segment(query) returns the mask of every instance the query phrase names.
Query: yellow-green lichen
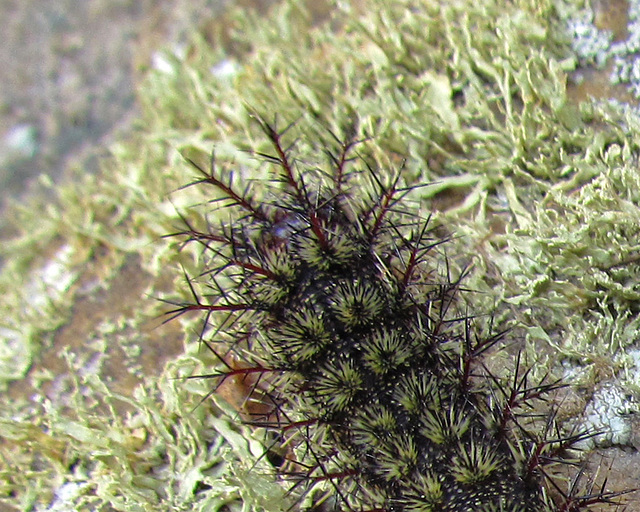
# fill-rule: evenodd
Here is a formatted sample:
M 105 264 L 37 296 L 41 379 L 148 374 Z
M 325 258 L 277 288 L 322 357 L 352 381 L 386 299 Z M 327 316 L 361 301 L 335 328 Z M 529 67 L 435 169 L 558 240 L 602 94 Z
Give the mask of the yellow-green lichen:
M 415 190 L 412 197 L 454 238 L 445 249 L 454 268 L 472 264 L 467 286 L 479 292 L 469 296 L 470 305 L 491 314 L 494 302 L 496 323 L 517 323 L 529 337 L 528 354 L 544 363 L 539 372 L 554 371 L 565 356 L 584 366 L 610 364 L 613 374 L 628 363 L 612 356 L 638 339 L 639 262 L 638 119 L 607 106 L 573 103 L 567 92 L 567 73 L 575 66 L 554 1 L 369 1 L 333 7 L 333 22 L 318 23 L 299 1 L 281 4 L 267 19 L 238 11 L 228 14 L 225 44 L 211 44 L 218 31 L 195 35 L 184 60 L 174 60 L 174 73 L 151 72 L 139 90 L 144 112 L 131 139 L 117 144 L 97 177 L 79 176 L 77 181 L 57 188 L 55 204 L 30 203 L 12 208 L 13 228 L 0 249 L 4 263 L 0 277 L 0 381 L 6 393 L 1 406 L 0 491 L 3 502 L 23 510 L 54 510 L 65 488 L 69 507 L 78 510 L 217 510 L 221 507 L 275 510 L 288 507 L 274 478 L 253 464 L 259 443 L 222 416 L 209 399 L 195 407 L 211 388 L 211 381 L 171 379 L 210 371 L 215 361 L 194 344 L 199 327 L 193 319 L 161 327 L 162 298 L 189 299 L 180 265 L 196 275 L 200 256 L 194 249 L 179 252 L 175 242 L 161 237 L 182 228 L 179 212 L 193 222 L 205 222 L 204 213 L 188 207 L 208 200 L 205 189 L 179 189 L 195 176 L 180 154 L 215 151 L 217 161 L 249 179 L 269 172 L 244 149 L 267 149 L 249 115 L 253 110 L 283 126 L 296 120 L 290 135 L 299 135 L 298 151 L 315 164 L 332 135 L 354 129 L 358 137 L 371 137 L 359 150 L 374 169 L 400 168 L 409 184 L 433 183 Z M 236 63 L 233 76 L 216 76 L 211 69 L 227 58 Z

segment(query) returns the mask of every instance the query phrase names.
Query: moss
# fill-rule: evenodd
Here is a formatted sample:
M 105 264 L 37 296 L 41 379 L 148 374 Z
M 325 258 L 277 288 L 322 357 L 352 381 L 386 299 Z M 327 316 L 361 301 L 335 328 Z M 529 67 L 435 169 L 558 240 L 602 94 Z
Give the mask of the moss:
M 178 265 L 196 271 L 200 254 L 178 248 L 162 236 L 181 229 L 180 213 L 195 222 L 205 220 L 192 206 L 209 199 L 194 188 L 178 189 L 194 177 L 180 152 L 198 155 L 215 148 L 217 161 L 250 178 L 269 172 L 243 149 L 260 146 L 259 128 L 250 120 L 252 110 L 299 132 L 299 154 L 317 155 L 332 136 L 351 130 L 367 141 L 360 154 L 376 169 L 400 168 L 408 183 L 431 183 L 412 196 L 417 208 L 432 212 L 443 230 L 456 235 L 446 250 L 453 266 L 471 265 L 468 286 L 480 293 L 471 295 L 471 308 L 494 312 L 497 324 L 517 324 L 528 337 L 528 354 L 540 362 L 539 373 L 559 371 L 563 357 L 587 367 L 606 364 L 616 373 L 627 359 L 612 357 L 638 338 L 638 234 L 637 119 L 615 107 L 573 103 L 567 93 L 567 74 L 575 65 L 558 13 L 573 5 L 524 0 L 516 2 L 368 1 L 334 10 L 333 20 L 320 24 L 297 2 L 283 3 L 266 19 L 237 11 L 226 15 L 227 33 L 196 34 L 184 61 L 175 61 L 175 73 L 151 72 L 139 91 L 144 112 L 131 139 L 115 146 L 99 177 L 79 176 L 77 181 L 55 189 L 56 204 L 32 203 L 13 208 L 14 233 L 2 245 L 0 380 L 6 392 L 1 413 L 4 441 L 0 446 L 3 501 L 25 510 L 46 508 L 65 483 L 78 483 L 69 502 L 77 509 L 141 510 L 150 504 L 160 510 L 239 508 L 278 510 L 284 502 L 277 485 L 259 469 L 250 469 L 258 445 L 248 432 L 229 423 L 209 401 L 194 407 L 210 390 L 210 381 L 170 379 L 210 370 L 214 360 L 192 343 L 199 328 L 194 319 L 159 328 L 162 304 L 154 299 L 189 295 Z M 144 278 L 130 289 L 116 278 L 133 266 L 144 270 Z M 234 76 L 215 76 L 211 68 L 226 58 L 238 64 Z M 77 324 L 83 301 L 101 313 Z M 586 372 L 592 386 L 597 372 Z M 154 350 L 162 355 L 145 359 Z

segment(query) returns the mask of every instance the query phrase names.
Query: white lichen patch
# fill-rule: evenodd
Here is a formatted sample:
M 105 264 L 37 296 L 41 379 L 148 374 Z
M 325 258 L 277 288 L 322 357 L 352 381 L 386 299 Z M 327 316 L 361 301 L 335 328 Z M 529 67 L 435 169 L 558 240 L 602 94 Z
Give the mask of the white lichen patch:
M 610 73 L 609 77 L 611 84 L 623 84 L 627 86 L 634 98 L 640 99 L 640 0 L 630 0 L 628 5 L 626 33 L 628 37 L 617 42 L 611 30 L 602 30 L 597 27 L 595 21 L 595 15 L 592 9 L 588 8 L 571 17 L 567 23 L 567 29 L 572 41 L 572 48 L 578 58 L 581 68 L 595 67 L 600 70 L 610 63 Z
M 213 66 L 210 69 L 211 74 L 215 77 L 221 80 L 230 80 L 234 78 L 237 74 L 240 66 L 236 61 L 228 58 L 226 58 L 221 60 Z
M 624 380 L 636 388 L 640 388 L 640 349 L 635 348 L 626 351 L 620 359 L 623 359 L 622 363 L 625 365 L 625 375 Z
M 24 342 L 22 338 L 21 334 L 18 330 L 4 327 L 0 327 L 0 378 L 7 381 L 22 376 L 29 366 L 31 362 L 31 357 L 23 349 Z
M 49 303 L 54 303 L 61 298 L 64 293 L 68 291 L 70 287 L 77 278 L 77 273 L 71 269 L 71 263 L 74 251 L 71 245 L 66 244 L 61 247 L 45 264 L 35 271 L 32 278 L 25 288 L 29 299 L 29 307 L 35 310 L 40 308 Z
M 38 153 L 38 136 L 36 127 L 28 123 L 20 123 L 9 128 L 0 140 L 0 166 L 7 167 L 13 163 L 24 159 L 32 158 Z
M 56 490 L 54 499 L 50 505 L 46 508 L 46 512 L 71 512 L 76 510 L 75 503 L 79 496 L 81 496 L 84 490 L 90 486 L 90 483 L 86 482 L 66 482 Z
M 610 55 L 611 50 L 612 32 L 599 30 L 594 23 L 594 13 L 590 10 L 585 10 L 576 15 L 569 20 L 567 24 L 567 28 L 572 40 L 572 48 L 582 65 L 594 65 L 599 68 L 605 65 Z
M 632 431 L 631 419 L 634 414 L 640 411 L 640 404 L 633 394 L 618 384 L 608 383 L 596 390 L 585 410 L 581 423 L 582 430 L 596 434 L 595 436 L 585 440 L 581 448 L 605 447 L 610 446 L 624 446 L 630 443 Z
M 13 299 L 18 302 L 21 316 L 4 318 L 0 328 L 0 381 L 7 382 L 21 378 L 31 365 L 33 356 L 32 351 L 33 336 L 38 320 L 48 315 L 50 311 L 55 311 L 76 279 L 78 273 L 72 269 L 74 250 L 71 245 L 65 244 L 60 248 L 40 266 L 35 268 L 27 277 L 23 289 L 10 289 Z M 8 294 L 2 298 L 8 301 Z

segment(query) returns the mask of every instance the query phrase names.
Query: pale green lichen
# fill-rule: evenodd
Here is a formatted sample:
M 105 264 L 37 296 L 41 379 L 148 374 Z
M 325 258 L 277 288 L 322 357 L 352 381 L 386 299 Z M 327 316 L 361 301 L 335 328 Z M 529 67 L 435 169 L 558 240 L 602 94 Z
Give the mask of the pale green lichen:
M 196 34 L 184 61 L 174 57 L 173 73 L 152 72 L 139 91 L 145 111 L 132 140 L 115 145 L 102 173 L 56 189 L 56 204 L 33 203 L 13 208 L 14 236 L 3 242 L 0 282 L 0 382 L 8 391 L 1 409 L 0 492 L 4 501 L 22 510 L 90 509 L 143 510 L 282 510 L 290 505 L 265 467 L 252 467 L 262 448 L 249 431 L 236 426 L 209 400 L 196 407 L 213 384 L 206 380 L 171 379 L 210 371 L 215 361 L 194 344 L 199 327 L 193 319 L 182 324 L 183 335 L 155 326 L 163 305 L 153 298 L 190 298 L 178 265 L 195 275 L 199 266 L 198 251 L 181 251 L 162 235 L 181 229 L 178 211 L 195 222 L 204 222 L 203 214 L 188 207 L 208 199 L 202 188 L 178 189 L 194 178 L 180 153 L 202 154 L 214 148 L 218 162 L 249 178 L 267 175 L 269 169 L 243 150 L 267 148 L 250 116 L 252 110 L 283 125 L 297 121 L 291 133 L 299 135 L 298 151 L 315 163 L 323 160 L 322 145 L 353 124 L 358 135 L 372 137 L 359 151 L 374 169 L 400 168 L 409 184 L 432 182 L 411 195 L 455 238 L 445 247 L 453 268 L 472 264 L 467 286 L 479 293 L 469 295 L 470 306 L 495 314 L 496 324 L 516 323 L 528 336 L 527 354 L 540 372 L 561 372 L 562 358 L 588 370 L 604 363 L 613 375 L 632 364 L 619 354 L 638 340 L 640 188 L 637 166 L 639 122 L 632 114 L 610 107 L 570 102 L 565 79 L 575 61 L 561 31 L 563 26 L 551 1 L 481 2 L 395 1 L 372 0 L 361 6 L 334 7 L 334 23 L 317 25 L 300 2 L 284 3 L 267 19 L 237 11 L 226 18 L 233 32 L 225 44 L 212 45 Z M 73 322 L 81 299 L 102 297 L 112 305 L 122 298 L 126 308 L 106 308 L 108 317 L 91 322 L 71 349 L 58 346 L 62 326 Z M 110 289 L 128 264 L 141 267 L 147 276 L 130 302 Z M 145 349 L 162 351 L 170 336 L 184 339 L 185 355 L 169 357 L 164 369 L 143 364 Z M 103 370 L 117 356 L 134 388 L 125 393 Z M 211 73 L 217 64 L 229 59 L 234 51 L 233 76 Z M 582 372 L 581 383 L 593 386 L 598 378 L 596 370 Z M 51 358 L 61 354 L 67 364 L 51 367 Z

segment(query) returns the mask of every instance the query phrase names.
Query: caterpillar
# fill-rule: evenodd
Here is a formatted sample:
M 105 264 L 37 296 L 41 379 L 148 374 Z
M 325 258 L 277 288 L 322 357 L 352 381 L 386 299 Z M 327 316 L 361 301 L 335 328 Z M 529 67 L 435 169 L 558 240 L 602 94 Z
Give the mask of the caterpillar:
M 531 373 L 517 355 L 510 377 L 492 374 L 482 362 L 486 353 L 504 346 L 508 332 L 483 334 L 462 304 L 464 273 L 454 278 L 440 249 L 448 238 L 406 205 L 410 187 L 402 187 L 399 172 L 386 174 L 364 164 L 354 150 L 362 141 L 334 136 L 335 148 L 327 151 L 329 165 L 317 168 L 300 162 L 294 144 L 286 145 L 287 130 L 254 116 L 274 152 L 256 152 L 273 168 L 273 180 L 258 184 L 237 185 L 232 172 L 217 169 L 214 158 L 208 170 L 189 159 L 199 175 L 193 184 L 213 187 L 212 202 L 230 212 L 230 221 L 200 230 L 190 224 L 178 234 L 202 245 L 208 261 L 200 276 L 208 293 L 198 294 L 189 279 L 193 300 L 170 311 L 173 316 L 196 310 L 206 316 L 201 342 L 216 355 L 224 369 L 197 378 L 215 378 L 218 386 L 235 378 L 250 384 L 254 398 L 261 395 L 247 422 L 273 432 L 273 438 L 285 447 L 275 466 L 291 485 L 291 490 L 305 506 L 350 511 L 409 512 L 574 512 L 598 504 L 615 504 L 622 492 L 611 492 L 583 483 L 580 470 L 565 490 L 552 471 L 557 465 L 571 464 L 569 449 L 594 433 L 576 432 L 561 434 L 554 421 L 554 412 L 539 413 L 539 403 L 563 385 L 559 382 L 531 381 Z

